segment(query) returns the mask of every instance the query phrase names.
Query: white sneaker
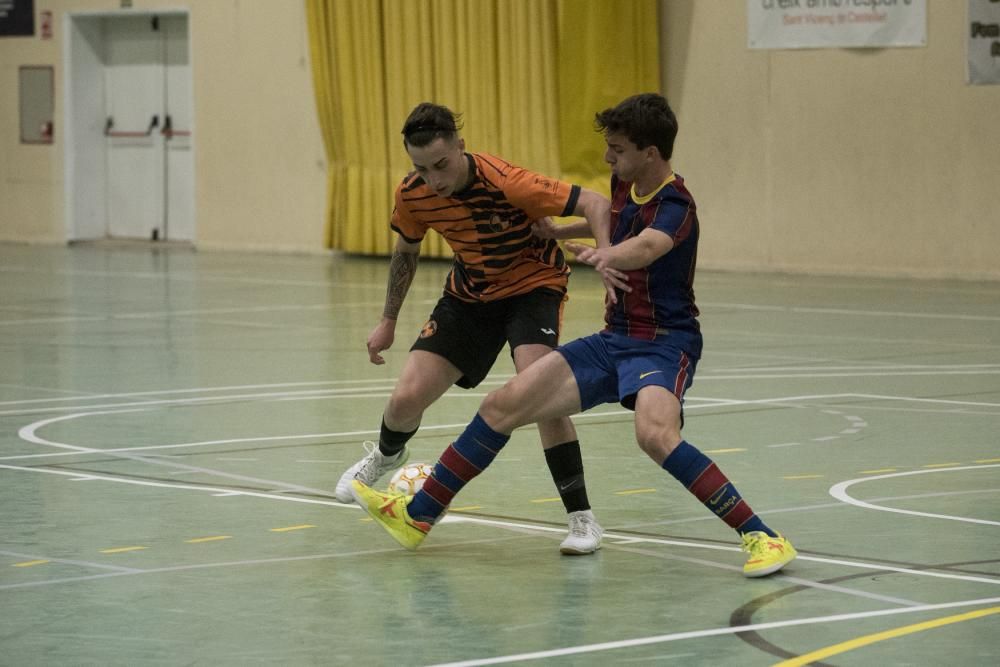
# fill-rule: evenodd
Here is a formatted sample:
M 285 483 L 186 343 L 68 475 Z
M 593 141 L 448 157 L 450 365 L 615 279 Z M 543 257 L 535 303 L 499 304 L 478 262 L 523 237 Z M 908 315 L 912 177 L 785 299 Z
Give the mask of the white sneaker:
M 591 509 L 569 513 L 569 533 L 566 539 L 561 543 L 560 548 L 561 553 L 571 555 L 584 555 L 592 553 L 600 548 L 603 534 L 603 530 L 597 522 Z
M 367 440 L 363 445 L 367 452 L 366 456 L 349 468 L 341 477 L 336 486 L 334 494 L 338 501 L 344 503 L 354 503 L 354 498 L 351 492 L 351 484 L 353 480 L 358 480 L 370 487 L 374 487 L 375 483 L 388 472 L 405 464 L 410 454 L 408 447 L 404 447 L 400 452 L 393 456 L 384 456 L 380 451 L 376 443 Z

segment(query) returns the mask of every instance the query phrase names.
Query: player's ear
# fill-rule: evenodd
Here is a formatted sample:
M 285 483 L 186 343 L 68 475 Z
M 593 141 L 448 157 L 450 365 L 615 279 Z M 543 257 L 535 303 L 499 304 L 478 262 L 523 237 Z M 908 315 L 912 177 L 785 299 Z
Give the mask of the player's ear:
M 464 138 L 459 138 L 458 143 L 458 148 L 463 152 L 465 152 L 465 143 Z

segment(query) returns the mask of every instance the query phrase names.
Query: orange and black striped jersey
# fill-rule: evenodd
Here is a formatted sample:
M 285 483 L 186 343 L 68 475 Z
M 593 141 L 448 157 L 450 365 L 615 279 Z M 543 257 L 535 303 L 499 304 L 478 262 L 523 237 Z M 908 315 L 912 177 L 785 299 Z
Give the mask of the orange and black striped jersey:
M 483 153 L 467 154 L 466 158 L 476 175 L 468 187 L 445 198 L 435 193 L 417 172 L 410 173 L 397 188 L 391 227 L 408 242 L 415 243 L 423 239 L 428 229 L 433 229 L 442 235 L 455 254 L 454 264 L 446 282 L 445 291 L 464 301 L 492 301 L 526 293 L 542 286 L 564 293 L 570 270 L 556 241 L 537 238 L 531 233 L 531 221 L 546 216 L 567 216 L 576 208 L 581 188 L 516 166 L 498 157 Z

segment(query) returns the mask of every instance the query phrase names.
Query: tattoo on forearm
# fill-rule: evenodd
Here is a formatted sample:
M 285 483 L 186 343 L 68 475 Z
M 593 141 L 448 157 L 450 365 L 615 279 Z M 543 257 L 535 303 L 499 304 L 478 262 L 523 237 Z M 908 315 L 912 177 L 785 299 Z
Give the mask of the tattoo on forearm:
M 405 253 L 394 251 L 390 263 L 388 284 L 383 316 L 390 319 L 397 319 L 404 300 L 416 272 L 418 255 L 414 253 Z

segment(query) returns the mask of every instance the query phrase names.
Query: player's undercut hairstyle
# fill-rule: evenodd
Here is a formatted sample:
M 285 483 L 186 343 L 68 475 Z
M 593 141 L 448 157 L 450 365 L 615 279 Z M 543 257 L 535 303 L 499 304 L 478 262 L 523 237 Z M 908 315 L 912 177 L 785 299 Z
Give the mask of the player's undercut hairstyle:
M 461 128 L 461 114 L 456 114 L 446 107 L 428 102 L 424 102 L 415 107 L 406 120 L 402 130 L 405 145 L 420 147 L 426 146 L 436 139 L 442 137 L 450 141 L 456 138 L 458 132 Z
M 616 106 L 597 113 L 595 117 L 595 127 L 598 132 L 623 134 L 640 149 L 655 145 L 664 161 L 671 159 L 674 142 L 678 131 L 677 120 L 665 97 L 655 93 L 644 93 L 629 97 Z

